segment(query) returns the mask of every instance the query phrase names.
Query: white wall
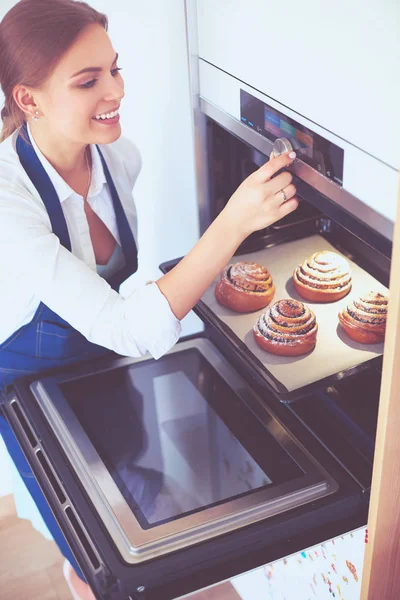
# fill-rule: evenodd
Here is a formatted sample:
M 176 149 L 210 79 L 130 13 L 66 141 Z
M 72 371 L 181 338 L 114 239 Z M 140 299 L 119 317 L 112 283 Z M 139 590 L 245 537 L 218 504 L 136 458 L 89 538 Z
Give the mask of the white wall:
M 398 113 L 400 102 L 400 0 L 337 0 L 331 2 L 320 0 L 286 0 L 282 2 L 275 0 L 198 0 L 199 31 L 199 54 L 202 58 L 312 121 L 397 169 L 400 165 L 400 121 Z
M 135 198 L 138 210 L 139 224 L 140 272 L 145 280 L 158 277 L 158 266 L 161 262 L 186 254 L 198 238 L 198 225 L 193 146 L 184 11 L 184 0 L 112 0 L 91 0 L 90 4 L 96 9 L 106 13 L 109 19 L 109 33 L 115 49 L 119 53 L 126 94 L 121 107 L 121 121 L 123 133 L 134 141 L 140 150 L 143 158 L 143 168 L 135 189 Z M 184 319 L 184 333 L 190 333 L 199 329 L 199 321 L 193 314 Z M 16 3 L 12 0 L 0 0 L 0 19 Z

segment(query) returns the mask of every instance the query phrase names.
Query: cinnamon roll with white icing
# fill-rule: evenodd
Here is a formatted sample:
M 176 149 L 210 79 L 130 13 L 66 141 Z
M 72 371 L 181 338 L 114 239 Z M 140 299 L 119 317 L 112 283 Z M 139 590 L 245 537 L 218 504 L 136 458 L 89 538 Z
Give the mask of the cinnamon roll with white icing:
M 354 300 L 344 309 L 338 315 L 340 324 L 343 329 L 350 338 L 360 343 L 367 344 L 379 343 L 384 341 L 386 327 L 388 303 L 388 297 L 378 292 L 371 291 L 360 298 Z
M 293 276 L 294 285 L 296 290 L 301 297 L 309 301 L 316 302 L 333 302 L 342 298 L 348 294 L 351 288 L 352 282 L 350 267 L 347 261 L 343 256 L 331 251 L 320 251 L 307 258 L 304 262 L 295 269 Z
M 242 261 L 235 264 L 231 264 L 225 268 L 215 289 L 215 295 L 218 302 L 222 305 L 236 312 L 245 313 L 259 310 L 267 306 L 271 301 L 275 292 L 275 287 L 270 274 L 266 267 L 260 265 L 254 262 Z
M 253 332 L 256 343 L 264 350 L 277 355 L 288 356 L 296 356 L 308 353 L 315 348 L 318 327 L 314 313 L 305 305 L 299 301 L 291 299 L 284 299 L 276 302 L 265 312 L 260 317 L 254 327 Z

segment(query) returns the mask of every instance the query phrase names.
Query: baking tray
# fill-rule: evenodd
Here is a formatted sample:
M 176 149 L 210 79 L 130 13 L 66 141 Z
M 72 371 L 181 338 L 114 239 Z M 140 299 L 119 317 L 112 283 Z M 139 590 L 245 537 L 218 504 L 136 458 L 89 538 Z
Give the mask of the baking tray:
M 329 242 L 319 235 L 309 237 L 254 252 L 233 257 L 229 264 L 245 260 L 256 262 L 267 267 L 272 276 L 276 289 L 272 303 L 280 299 L 293 298 L 302 301 L 310 307 L 316 315 L 318 326 L 317 344 L 313 352 L 297 357 L 281 357 L 262 351 L 254 340 L 252 329 L 259 316 L 265 309 L 246 314 L 235 313 L 217 303 L 214 293 L 215 286 L 219 278 L 208 288 L 198 305 L 198 311 L 202 317 L 210 318 L 214 326 L 216 316 L 222 331 L 235 341 L 235 346 L 248 362 L 253 362 L 277 395 L 284 400 L 292 400 L 304 394 L 306 388 L 318 382 L 332 378 L 341 378 L 381 356 L 383 352 L 383 343 L 368 345 L 359 344 L 347 337 L 338 323 L 338 313 L 351 298 L 371 289 L 388 294 L 388 289 L 355 263 L 348 259 L 352 272 L 353 285 L 349 295 L 337 302 L 325 304 L 305 301 L 297 293 L 293 285 L 292 276 L 295 267 L 303 262 L 305 258 L 318 251 L 325 250 L 337 251 Z

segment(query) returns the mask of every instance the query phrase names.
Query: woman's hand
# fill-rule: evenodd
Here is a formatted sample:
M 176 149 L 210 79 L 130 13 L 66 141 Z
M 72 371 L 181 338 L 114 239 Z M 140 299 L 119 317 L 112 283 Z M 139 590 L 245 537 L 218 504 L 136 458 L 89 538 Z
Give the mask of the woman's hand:
M 191 251 L 172 270 L 157 281 L 158 286 L 167 299 L 173 312 L 178 319 L 182 319 L 198 300 L 228 262 L 239 246 L 248 235 L 275 222 L 291 212 L 297 207 L 298 203 L 294 196 L 296 191 L 290 173 L 283 172 L 273 177 L 279 170 L 289 165 L 295 159 L 293 155 L 285 154 L 271 160 L 251 175 L 242 183 L 224 208 Z
M 253 232 L 264 228 L 279 220 L 297 208 L 298 202 L 295 197 L 296 189 L 292 182 L 292 175 L 288 172 L 283 172 L 273 178 L 274 174 L 292 163 L 296 156 L 294 152 L 283 154 L 276 158 L 272 158 L 260 168 L 245 179 L 232 196 L 220 216 L 226 219 L 232 229 L 232 235 L 236 236 L 242 241 Z

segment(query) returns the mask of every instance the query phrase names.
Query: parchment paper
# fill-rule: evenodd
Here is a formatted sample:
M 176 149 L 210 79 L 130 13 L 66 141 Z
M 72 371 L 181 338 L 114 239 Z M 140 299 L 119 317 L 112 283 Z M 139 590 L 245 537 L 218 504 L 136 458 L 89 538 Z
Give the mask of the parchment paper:
M 290 298 L 300 300 L 309 306 L 316 316 L 318 325 L 317 345 L 311 353 L 298 357 L 281 357 L 263 351 L 254 341 L 252 329 L 259 316 L 265 309 L 244 315 L 233 312 L 217 303 L 214 293 L 215 286 L 219 278 L 210 286 L 201 299 L 234 333 L 249 349 L 263 366 L 283 387 L 285 392 L 292 392 L 326 377 L 331 376 L 375 358 L 383 353 L 383 343 L 370 345 L 359 344 L 348 337 L 339 325 L 338 313 L 353 297 L 358 296 L 371 289 L 388 294 L 388 290 L 374 278 L 354 263 L 348 259 L 352 272 L 352 289 L 346 297 L 334 303 L 323 304 L 310 302 L 302 299 L 296 292 L 292 282 L 292 274 L 295 267 L 303 262 L 305 258 L 320 250 L 331 250 L 336 252 L 335 248 L 320 236 L 316 235 L 304 239 L 298 240 L 259 251 L 234 257 L 230 264 L 246 260 L 256 262 L 267 267 L 271 274 L 276 288 L 276 292 L 271 304 L 279 299 Z

